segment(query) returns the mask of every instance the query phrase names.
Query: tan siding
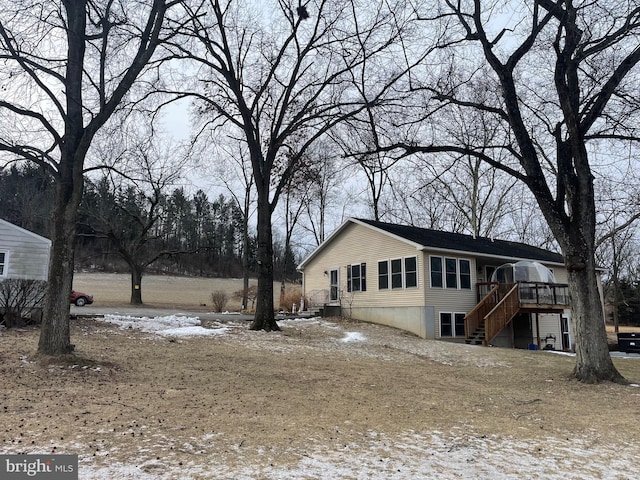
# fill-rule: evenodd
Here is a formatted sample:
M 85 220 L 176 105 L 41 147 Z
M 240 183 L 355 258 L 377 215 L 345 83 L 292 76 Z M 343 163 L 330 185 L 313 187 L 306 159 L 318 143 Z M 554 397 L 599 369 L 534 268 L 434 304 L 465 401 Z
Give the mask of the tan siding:
M 560 316 L 557 314 L 544 314 L 542 313 L 538 315 L 539 333 L 540 341 L 541 343 L 540 348 L 544 348 L 547 342 L 554 345 L 556 350 L 562 350 L 562 340 L 560 320 Z M 544 341 L 547 336 L 555 336 L 555 342 L 552 340 Z M 536 334 L 534 325 L 534 327 L 534 337 Z
M 358 224 L 350 224 L 345 227 L 341 234 L 314 257 L 304 269 L 305 295 L 318 290 L 329 290 L 329 270 L 339 268 L 340 286 L 343 296 L 343 304 L 351 304 L 352 308 L 369 307 L 424 306 L 424 299 L 421 288 L 424 282 L 422 262 L 420 252 L 412 245 Z M 378 290 L 378 261 L 417 256 L 418 266 L 418 288 Z M 367 292 L 347 292 L 347 265 L 366 263 Z
M 426 305 L 434 307 L 435 312 L 436 330 L 436 336 L 440 338 L 440 312 L 459 313 L 467 313 L 474 308 L 477 302 L 475 286 L 477 282 L 477 271 L 475 259 L 471 257 L 467 256 L 431 251 L 424 251 L 423 263 L 424 267 L 423 274 L 425 278 L 426 294 Z M 471 279 L 471 289 L 461 289 L 458 281 L 458 289 L 447 288 L 431 287 L 430 274 L 430 256 L 461 259 L 470 261 Z
M 555 279 L 557 283 L 567 283 L 568 279 L 568 276 L 566 268 L 562 266 L 552 265 L 545 265 L 550 269 L 551 269 L 554 275 Z

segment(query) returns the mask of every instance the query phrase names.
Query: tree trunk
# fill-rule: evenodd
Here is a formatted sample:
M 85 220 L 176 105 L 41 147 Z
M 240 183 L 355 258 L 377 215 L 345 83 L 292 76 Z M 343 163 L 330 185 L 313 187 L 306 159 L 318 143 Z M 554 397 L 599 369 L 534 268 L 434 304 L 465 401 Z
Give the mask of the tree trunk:
M 38 349 L 38 353 L 49 355 L 62 355 L 71 353 L 74 348 L 70 340 L 69 314 L 70 310 L 70 296 L 72 288 L 75 246 L 76 227 L 78 207 L 82 193 L 82 174 L 74 180 L 78 183 L 60 181 L 57 186 L 55 202 L 51 224 L 52 228 L 51 233 L 52 248 L 50 256 L 48 284 Z
M 618 383 L 627 383 L 614 366 L 609 352 L 603 310 L 597 283 L 597 278 L 592 255 L 585 255 L 576 263 L 576 257 L 567 256 L 568 280 L 570 299 L 572 310 L 571 324 L 574 336 L 576 355 L 576 363 L 573 373 L 578 380 L 585 383 L 598 383 L 604 381 L 610 381 Z
M 256 303 L 256 311 L 254 320 L 250 327 L 251 330 L 279 331 L 280 329 L 275 320 L 274 310 L 273 289 L 273 250 L 272 237 L 271 210 L 268 198 L 268 187 L 266 193 L 258 191 L 258 200 L 257 251 L 258 273 L 258 285 Z
M 82 88 L 83 66 L 85 51 L 86 1 L 65 2 L 68 24 L 68 55 L 65 78 L 66 112 L 64 140 L 60 146 L 60 156 L 54 206 L 51 222 L 51 235 L 52 247 L 50 257 L 47 293 L 39 342 L 38 353 L 49 355 L 62 355 L 71 353 L 74 347 L 70 341 L 69 311 L 73 277 L 77 217 L 84 186 L 83 169 L 84 159 L 90 143 L 91 135 L 84 136 L 82 98 Z
M 245 194 L 245 207 L 243 213 L 243 244 L 242 261 L 243 283 L 242 305 L 245 310 L 249 309 L 248 304 L 249 282 L 249 222 L 248 214 L 249 216 L 249 196 L 250 192 L 248 188 Z
M 143 270 L 141 267 L 134 265 L 130 266 L 131 270 L 131 294 L 130 303 L 133 305 L 142 305 L 141 283 L 143 274 Z

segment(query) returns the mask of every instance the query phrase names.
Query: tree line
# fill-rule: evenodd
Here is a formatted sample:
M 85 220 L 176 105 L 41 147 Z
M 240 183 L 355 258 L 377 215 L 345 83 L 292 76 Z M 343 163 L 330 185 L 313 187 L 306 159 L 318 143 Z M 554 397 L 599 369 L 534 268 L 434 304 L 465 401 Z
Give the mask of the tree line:
M 243 269 L 244 228 L 243 214 L 234 200 L 221 194 L 211 201 L 202 189 L 190 196 L 183 187 L 168 188 L 154 193 L 149 185 L 138 186 L 105 174 L 97 179 L 86 178 L 84 195 L 79 210 L 77 232 L 77 253 L 75 259 L 75 268 L 90 271 L 128 272 L 135 276 L 134 283 L 141 285 L 143 273 L 154 273 L 233 278 L 256 275 L 255 232 L 248 232 L 248 272 Z M 53 193 L 53 181 L 42 169 L 29 163 L 0 171 L 0 218 L 46 237 L 50 236 L 51 208 Z M 292 251 L 286 252 L 284 246 L 276 243 L 274 263 L 275 278 L 295 281 L 297 274 Z M 132 295 L 142 295 L 140 288 L 132 291 Z M 136 303 L 142 302 L 140 297 L 132 300 Z

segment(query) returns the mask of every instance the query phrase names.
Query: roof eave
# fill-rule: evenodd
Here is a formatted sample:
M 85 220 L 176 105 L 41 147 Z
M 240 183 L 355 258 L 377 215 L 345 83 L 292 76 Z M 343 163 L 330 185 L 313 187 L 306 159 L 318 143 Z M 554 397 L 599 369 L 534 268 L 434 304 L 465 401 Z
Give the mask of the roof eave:
M 425 246 L 420 250 L 425 251 L 433 251 L 447 253 L 451 253 L 467 255 L 473 257 L 483 257 L 499 259 L 505 261 L 529 261 L 533 260 L 546 263 L 560 266 L 564 266 L 564 262 L 559 262 L 548 260 L 537 260 L 530 257 L 519 257 L 504 255 L 499 255 L 474 251 L 469 251 Z
M 297 270 L 302 272 L 307 264 L 318 254 L 338 235 L 350 224 L 357 224 L 398 240 L 413 246 L 418 250 L 421 250 L 425 247 L 421 244 L 411 241 L 407 239 L 371 225 L 356 218 L 349 217 L 317 247 L 298 265 Z

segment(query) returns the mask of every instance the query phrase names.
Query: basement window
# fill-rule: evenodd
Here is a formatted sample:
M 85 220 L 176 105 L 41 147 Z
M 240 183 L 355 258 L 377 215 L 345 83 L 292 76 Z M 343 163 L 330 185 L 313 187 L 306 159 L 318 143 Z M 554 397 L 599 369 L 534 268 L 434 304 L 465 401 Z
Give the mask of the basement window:
M 464 324 L 465 313 L 440 312 L 440 337 L 465 337 Z

